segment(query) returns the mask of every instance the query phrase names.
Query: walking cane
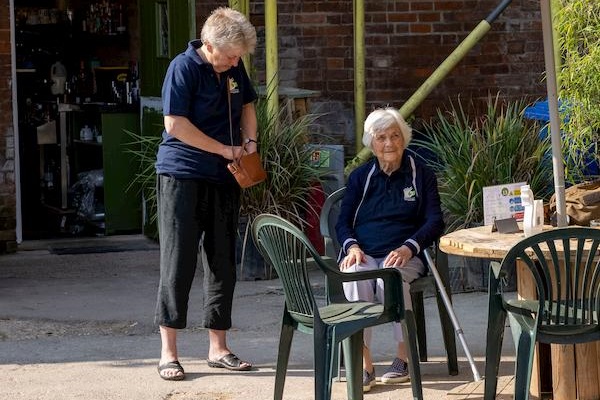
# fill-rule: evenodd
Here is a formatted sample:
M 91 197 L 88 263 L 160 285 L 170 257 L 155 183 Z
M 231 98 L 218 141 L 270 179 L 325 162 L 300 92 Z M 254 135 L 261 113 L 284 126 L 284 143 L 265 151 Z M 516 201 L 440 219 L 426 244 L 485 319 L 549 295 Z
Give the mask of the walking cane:
M 481 381 L 482 379 L 478 371 L 472 356 L 467 345 L 464 333 L 456 317 L 450 300 L 443 282 L 432 258 L 429 252 L 429 250 L 425 249 L 424 254 L 428 264 L 428 266 L 433 275 L 445 306 L 459 340 L 464 350 L 472 371 L 475 381 Z

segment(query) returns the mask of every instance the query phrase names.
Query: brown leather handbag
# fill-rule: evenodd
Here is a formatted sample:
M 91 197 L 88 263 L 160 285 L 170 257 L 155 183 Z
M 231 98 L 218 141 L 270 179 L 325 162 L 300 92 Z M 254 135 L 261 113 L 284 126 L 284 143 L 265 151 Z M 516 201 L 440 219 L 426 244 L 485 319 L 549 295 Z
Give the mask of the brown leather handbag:
M 227 167 L 237 181 L 241 188 L 247 188 L 255 185 L 265 180 L 267 176 L 266 172 L 262 166 L 262 162 L 258 153 L 254 151 L 254 153 L 245 154 L 228 164 Z
M 244 153 L 239 159 L 234 159 L 231 163 L 227 164 L 227 167 L 237 181 L 241 188 L 247 188 L 262 182 L 266 179 L 267 175 L 264 169 L 258 152 L 246 153 L 244 148 Z M 233 139 L 231 113 L 231 99 L 230 95 L 231 85 L 230 78 L 228 78 L 227 90 L 229 119 L 229 126 L 231 145 L 233 150 Z

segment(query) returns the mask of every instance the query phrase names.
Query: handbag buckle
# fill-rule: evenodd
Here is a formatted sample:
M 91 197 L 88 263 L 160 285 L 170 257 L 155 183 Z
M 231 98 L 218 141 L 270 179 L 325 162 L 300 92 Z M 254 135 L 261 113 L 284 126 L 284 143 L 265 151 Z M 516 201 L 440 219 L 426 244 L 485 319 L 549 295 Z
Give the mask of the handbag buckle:
M 240 171 L 239 170 L 237 163 L 233 162 L 227 165 L 228 168 L 232 174 L 236 174 Z

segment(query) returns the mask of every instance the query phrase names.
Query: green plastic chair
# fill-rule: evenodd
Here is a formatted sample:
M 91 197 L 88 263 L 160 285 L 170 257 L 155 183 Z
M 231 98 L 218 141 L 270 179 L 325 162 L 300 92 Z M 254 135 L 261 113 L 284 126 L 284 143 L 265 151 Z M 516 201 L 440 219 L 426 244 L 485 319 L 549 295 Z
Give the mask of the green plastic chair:
M 270 214 L 262 214 L 254 220 L 252 228 L 253 239 L 260 252 L 275 269 L 283 286 L 285 298 L 277 362 L 274 400 L 282 399 L 292 340 L 295 331 L 313 334 L 314 344 L 315 400 L 330 400 L 335 353 L 338 343 L 343 344 L 348 379 L 347 383 L 348 399 L 363 400 L 362 379 L 362 361 L 363 329 L 369 327 L 395 321 L 402 322 L 403 330 L 409 346 L 411 384 L 414 399 L 423 399 L 416 342 L 414 317 L 411 311 L 404 310 L 401 275 L 394 268 L 356 273 L 342 273 L 323 260 L 304 233 L 286 219 Z M 348 302 L 343 293 L 342 282 L 377 278 L 383 279 L 385 287 L 384 304 L 365 302 Z M 317 305 L 309 277 L 308 265 L 314 265 L 326 275 L 327 302 Z
M 566 227 L 543 232 L 524 239 L 511 248 L 501 263 L 492 262 L 490 266 L 489 283 L 489 300 L 484 399 L 489 400 L 496 398 L 497 383 L 505 321 L 508 315 L 516 350 L 515 381 L 515 400 L 528 400 L 531 378 L 535 343 L 576 344 L 600 340 L 600 330 L 598 316 L 600 309 L 600 256 L 598 249 L 600 242 L 600 229 L 580 227 Z M 526 265 L 536 284 L 537 300 L 505 299 L 503 292 L 509 269 L 518 260 Z
M 428 362 L 425 309 L 424 311 L 424 292 L 429 289 L 436 294 L 440 324 L 447 356 L 447 363 L 449 375 L 458 375 L 458 366 L 456 344 L 454 329 L 443 300 L 435 281 L 434 277 L 431 273 L 414 281 L 409 285 L 413 311 L 416 321 L 419 357 L 421 362 Z M 320 216 L 320 232 L 324 239 L 325 255 L 333 260 L 334 266 L 340 250 L 340 246 L 335 233 L 335 227 L 339 214 L 339 209 L 345 190 L 345 186 L 328 195 L 323 205 Z M 438 271 L 443 281 L 444 286 L 448 291 L 448 296 L 451 297 L 447 259 L 447 255 L 438 251 L 436 245 L 436 262 Z

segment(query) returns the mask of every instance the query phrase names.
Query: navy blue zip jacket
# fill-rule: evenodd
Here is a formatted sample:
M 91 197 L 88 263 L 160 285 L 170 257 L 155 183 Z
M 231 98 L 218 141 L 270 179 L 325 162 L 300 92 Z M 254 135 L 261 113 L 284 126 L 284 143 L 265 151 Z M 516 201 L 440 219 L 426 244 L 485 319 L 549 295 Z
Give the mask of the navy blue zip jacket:
M 341 248 L 338 262 L 345 256 L 349 247 L 354 244 L 358 244 L 364 253 L 376 258 L 388 256 L 389 252 L 398 248 L 404 244 L 412 250 L 414 256 L 432 244 L 443 232 L 444 227 L 436 176 L 430 169 L 405 151 L 403 155 L 400 168 L 389 176 L 382 171 L 376 158 L 360 166 L 349 175 L 340 210 L 340 215 L 336 225 L 336 232 Z

